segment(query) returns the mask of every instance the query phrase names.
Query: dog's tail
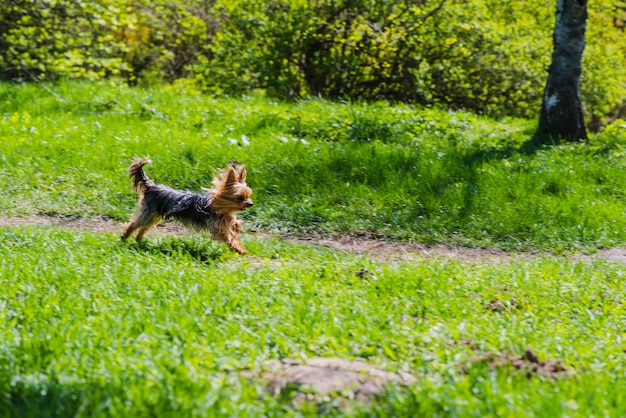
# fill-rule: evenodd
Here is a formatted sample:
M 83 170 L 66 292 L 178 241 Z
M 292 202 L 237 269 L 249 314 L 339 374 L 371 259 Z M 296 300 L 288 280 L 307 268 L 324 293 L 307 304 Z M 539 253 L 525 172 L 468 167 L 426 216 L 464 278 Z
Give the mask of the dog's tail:
M 141 192 L 145 191 L 146 187 L 154 183 L 148 177 L 143 170 L 143 166 L 147 164 L 151 164 L 153 162 L 148 158 L 142 158 L 136 157 L 128 168 L 129 175 L 132 181 L 132 188 L 134 191 Z

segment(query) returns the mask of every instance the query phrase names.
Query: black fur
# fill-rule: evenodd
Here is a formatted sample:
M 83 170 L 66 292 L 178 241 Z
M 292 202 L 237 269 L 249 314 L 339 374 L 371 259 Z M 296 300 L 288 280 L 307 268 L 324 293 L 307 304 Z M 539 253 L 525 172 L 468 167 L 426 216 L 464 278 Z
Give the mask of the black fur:
M 178 191 L 162 185 L 147 185 L 145 190 L 142 204 L 154 211 L 165 220 L 175 219 L 190 228 L 203 231 L 209 230 L 210 220 L 218 215 L 210 207 L 212 196 L 209 194 L 203 194 L 186 191 Z

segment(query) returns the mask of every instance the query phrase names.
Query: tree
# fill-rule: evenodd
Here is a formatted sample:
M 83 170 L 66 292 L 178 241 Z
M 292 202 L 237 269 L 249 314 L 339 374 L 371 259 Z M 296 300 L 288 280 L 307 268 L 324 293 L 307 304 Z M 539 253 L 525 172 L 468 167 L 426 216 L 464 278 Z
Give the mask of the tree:
M 587 0 L 558 0 L 553 38 L 553 47 L 552 62 L 548 70 L 549 74 L 543 97 L 539 123 L 539 136 L 544 141 L 550 138 L 561 138 L 574 142 L 587 139 L 580 93 L 581 60 L 585 44 L 585 34 L 587 14 Z

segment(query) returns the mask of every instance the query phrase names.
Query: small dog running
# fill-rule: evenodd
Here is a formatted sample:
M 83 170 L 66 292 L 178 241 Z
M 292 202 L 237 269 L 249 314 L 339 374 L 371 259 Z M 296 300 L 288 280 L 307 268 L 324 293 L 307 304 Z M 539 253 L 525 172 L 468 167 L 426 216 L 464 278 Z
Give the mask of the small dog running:
M 128 169 L 133 188 L 139 195 L 135 214 L 124 228 L 121 238 L 125 240 L 134 233 L 137 241 L 140 241 L 146 232 L 162 220 L 174 219 L 190 229 L 202 232 L 210 232 L 214 240 L 226 243 L 231 250 L 243 254 L 247 252 L 238 239 L 242 222 L 237 218 L 236 212 L 245 210 L 254 204 L 250 198 L 252 191 L 246 184 L 246 168 L 242 163 L 232 162 L 213 179 L 213 188 L 202 190 L 207 193 L 199 193 L 175 190 L 169 187 L 155 183 L 146 176 L 143 166 L 152 162 L 147 158 L 135 158 Z

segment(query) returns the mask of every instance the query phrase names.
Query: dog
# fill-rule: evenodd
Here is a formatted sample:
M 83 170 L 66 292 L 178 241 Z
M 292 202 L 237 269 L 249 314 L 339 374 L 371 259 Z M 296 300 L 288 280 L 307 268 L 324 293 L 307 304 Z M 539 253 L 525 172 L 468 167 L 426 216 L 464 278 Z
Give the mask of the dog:
M 142 239 L 146 232 L 161 221 L 174 219 L 190 229 L 202 232 L 209 232 L 216 241 L 224 242 L 231 250 L 241 254 L 248 253 L 238 239 L 242 223 L 236 216 L 236 212 L 243 211 L 253 206 L 251 198 L 252 189 L 246 185 L 246 166 L 238 162 L 231 162 L 214 177 L 212 189 L 203 189 L 204 193 L 176 190 L 164 185 L 157 184 L 148 178 L 143 169 L 145 165 L 153 163 L 149 158 L 135 158 L 128 168 L 129 175 L 132 181 L 132 189 L 138 193 L 137 207 L 134 215 L 124 228 L 121 238 L 125 240 L 133 234 L 138 242 Z

